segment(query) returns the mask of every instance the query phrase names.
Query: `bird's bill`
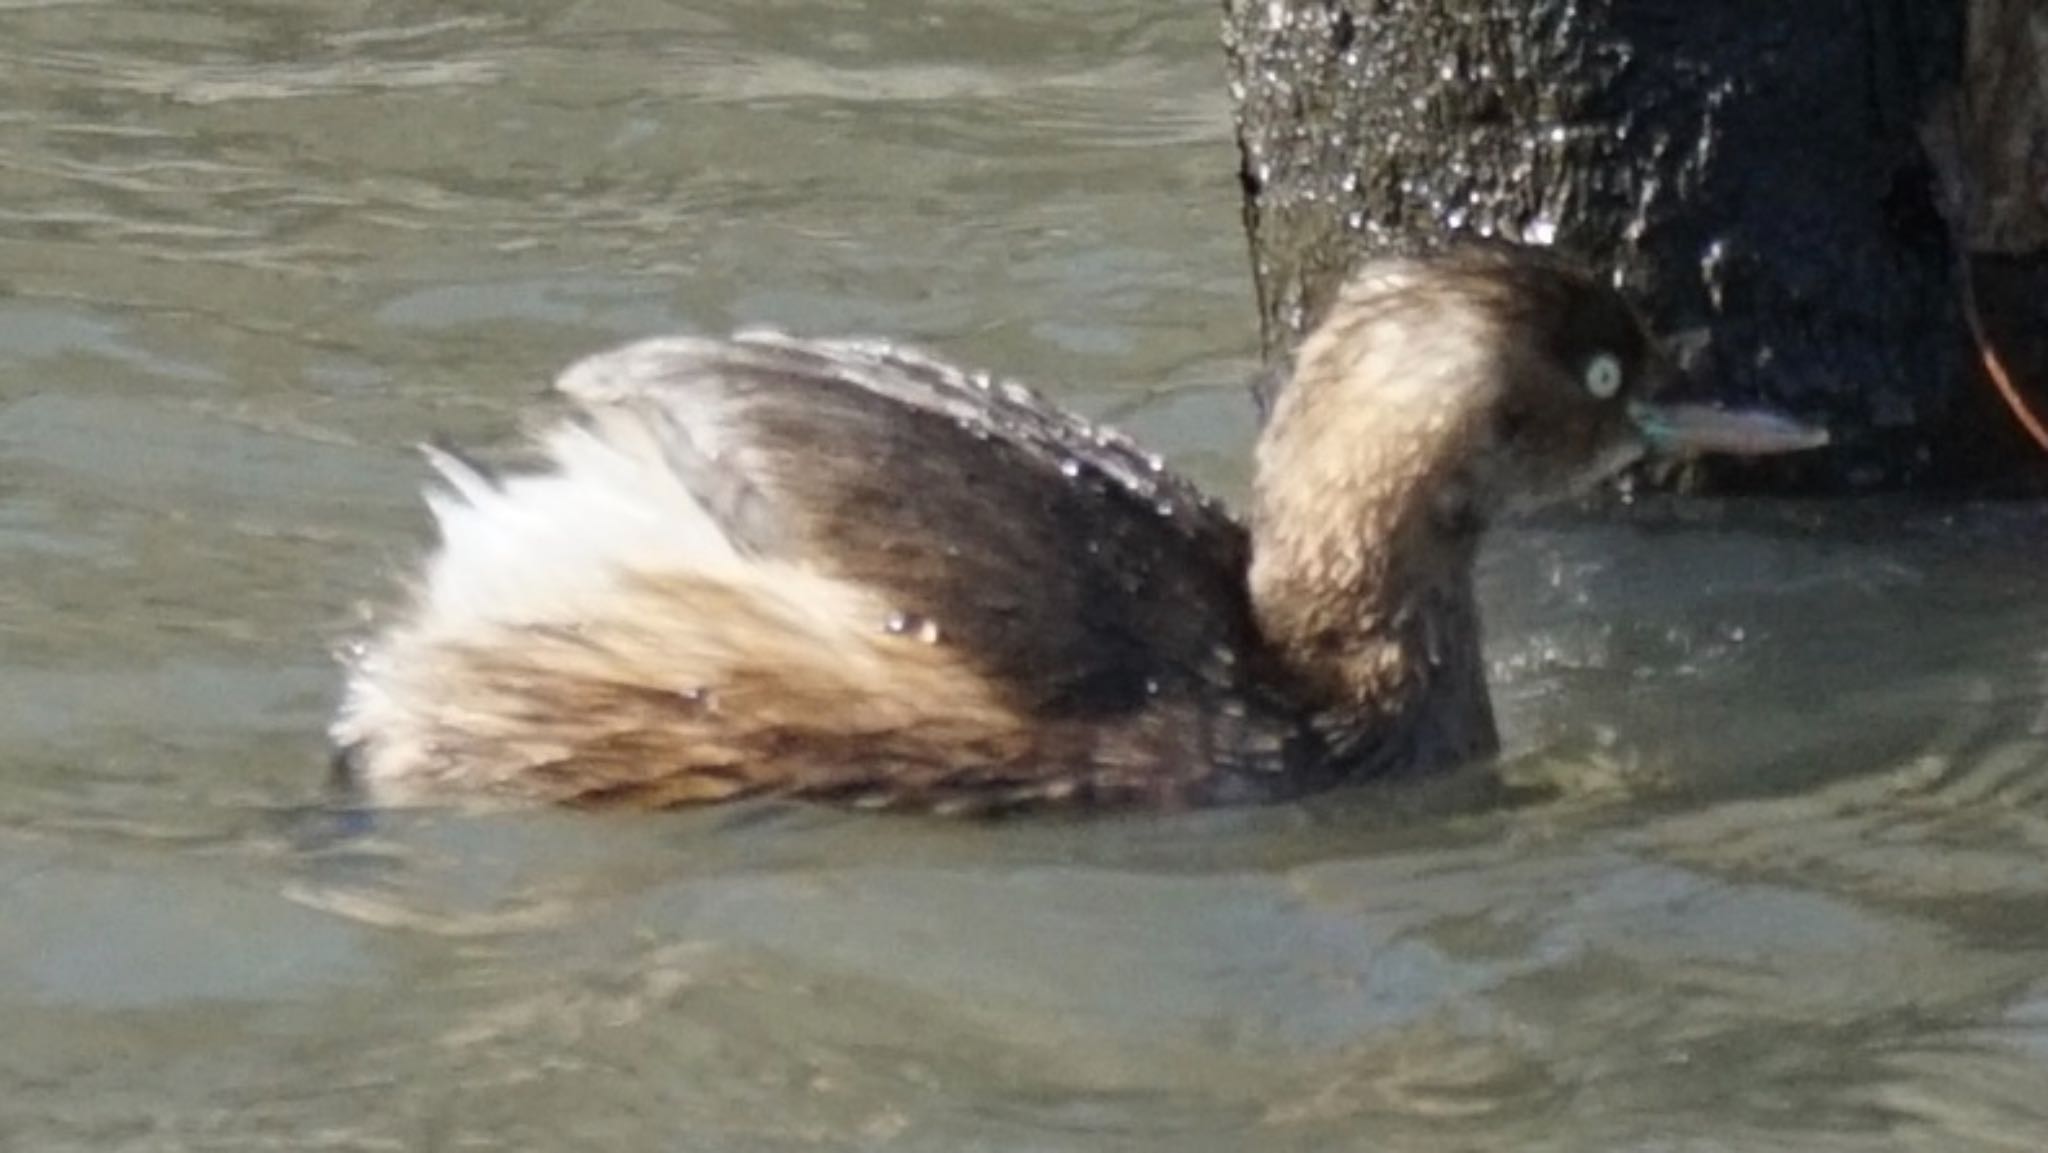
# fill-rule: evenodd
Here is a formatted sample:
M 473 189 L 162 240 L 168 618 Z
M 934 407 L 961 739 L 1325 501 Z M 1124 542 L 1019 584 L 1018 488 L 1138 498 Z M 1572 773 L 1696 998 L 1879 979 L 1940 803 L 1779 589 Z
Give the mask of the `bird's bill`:
M 1699 404 L 1645 402 L 1631 406 L 1630 415 L 1653 451 L 1667 456 L 1709 453 L 1756 456 L 1808 450 L 1828 444 L 1827 429 L 1803 423 L 1777 411 L 1763 408 L 1722 408 Z

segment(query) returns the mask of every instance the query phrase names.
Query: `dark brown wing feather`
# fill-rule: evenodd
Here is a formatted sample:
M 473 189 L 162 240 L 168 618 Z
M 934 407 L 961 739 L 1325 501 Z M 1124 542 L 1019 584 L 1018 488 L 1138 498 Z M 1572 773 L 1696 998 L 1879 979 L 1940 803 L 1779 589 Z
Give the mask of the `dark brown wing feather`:
M 637 346 L 632 363 L 570 371 L 561 387 L 586 403 L 657 405 L 671 431 L 670 462 L 739 541 L 759 542 L 885 594 L 902 612 L 901 628 L 934 628 L 944 643 L 962 653 L 1024 713 L 1044 718 L 1099 718 L 1132 712 L 1159 698 L 1235 694 L 1257 649 L 1245 592 L 1246 536 L 1228 512 L 1124 438 L 1055 408 L 1016 384 L 968 374 L 913 352 L 866 342 L 804 342 L 770 335 L 725 342 L 678 340 Z

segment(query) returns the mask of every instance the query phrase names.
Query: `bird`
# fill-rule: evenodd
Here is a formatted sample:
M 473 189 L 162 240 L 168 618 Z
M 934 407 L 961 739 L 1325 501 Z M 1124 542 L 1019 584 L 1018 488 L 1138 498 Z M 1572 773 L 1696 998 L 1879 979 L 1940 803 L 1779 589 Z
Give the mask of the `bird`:
M 947 814 L 1207 806 L 1285 801 L 1347 783 L 1436 772 L 1497 753 L 1473 566 L 1483 534 L 1504 517 L 1566 498 L 1652 454 L 1786 452 L 1824 445 L 1827 433 L 1769 409 L 1725 409 L 1664 399 L 1679 372 L 1619 290 L 1552 249 L 1473 243 L 1379 257 L 1358 266 L 1293 353 L 1257 439 L 1249 508 L 1241 518 L 1124 435 L 1063 410 L 1023 385 L 878 339 L 804 339 L 770 331 L 646 338 L 575 362 L 554 383 L 575 411 L 538 436 L 538 463 L 499 475 L 444 447 L 426 450 L 440 483 L 426 497 L 440 535 L 401 608 L 352 656 L 331 735 L 351 785 L 382 804 L 527 803 L 658 809 L 759 798 Z

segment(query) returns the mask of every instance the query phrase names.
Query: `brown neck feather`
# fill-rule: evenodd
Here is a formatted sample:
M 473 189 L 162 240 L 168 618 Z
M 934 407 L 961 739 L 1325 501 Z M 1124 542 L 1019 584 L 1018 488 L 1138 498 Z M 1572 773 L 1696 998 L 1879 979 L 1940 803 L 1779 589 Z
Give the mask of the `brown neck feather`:
M 1451 533 L 1429 526 L 1426 513 L 1419 524 L 1396 526 L 1391 533 L 1294 537 L 1284 530 L 1255 531 L 1251 587 L 1252 604 L 1266 641 L 1325 726 L 1363 739 L 1373 753 L 1411 769 L 1445 765 L 1489 754 L 1498 747 L 1487 685 L 1473 578 L 1476 533 Z
M 1446 630 L 1473 625 L 1472 571 L 1478 533 L 1443 521 L 1432 496 L 1396 485 L 1343 516 L 1332 516 L 1332 493 L 1260 493 L 1254 522 L 1251 596 L 1263 633 L 1299 674 L 1332 702 L 1368 707 L 1401 693 L 1448 657 Z M 1305 495 L 1323 508 L 1289 508 Z

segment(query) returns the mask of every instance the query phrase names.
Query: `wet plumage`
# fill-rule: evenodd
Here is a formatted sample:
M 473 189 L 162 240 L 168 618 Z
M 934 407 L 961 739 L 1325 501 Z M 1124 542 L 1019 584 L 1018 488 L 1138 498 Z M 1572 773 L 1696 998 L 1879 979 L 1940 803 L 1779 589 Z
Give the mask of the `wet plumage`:
M 356 662 L 334 734 L 360 783 L 390 800 L 472 797 L 663 806 L 772 794 L 875 806 L 978 811 L 1057 805 L 1199 804 L 1290 796 L 1355 777 L 1427 769 L 1489 753 L 1496 746 L 1471 587 L 1472 549 L 1497 511 L 1567 491 L 1634 458 L 1645 444 L 1636 407 L 1663 367 L 1633 314 L 1610 290 L 1544 255 L 1485 249 L 1365 268 L 1302 347 L 1261 439 L 1250 530 L 1149 454 L 1022 389 L 888 344 L 755 335 L 647 340 L 577 363 L 557 383 L 581 413 L 545 435 L 541 469 L 498 479 L 448 453 L 432 453 L 444 485 L 429 498 L 443 539 L 408 607 Z M 1620 374 L 1606 396 L 1588 394 L 1587 365 L 1602 357 Z

